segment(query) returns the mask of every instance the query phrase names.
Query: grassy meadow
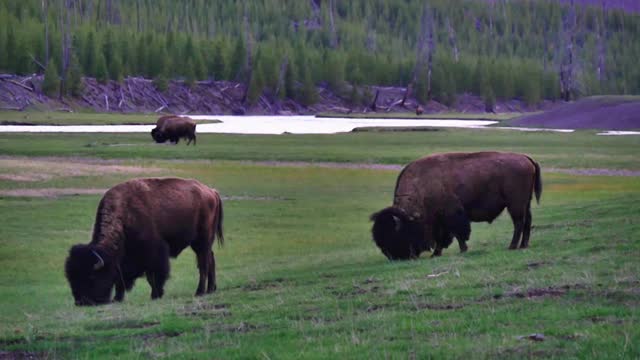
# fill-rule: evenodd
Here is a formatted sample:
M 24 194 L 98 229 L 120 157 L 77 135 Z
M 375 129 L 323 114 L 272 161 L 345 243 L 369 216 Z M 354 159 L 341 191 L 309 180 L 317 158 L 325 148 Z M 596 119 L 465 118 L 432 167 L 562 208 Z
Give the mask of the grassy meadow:
M 571 134 L 531 133 L 488 130 L 447 130 L 418 133 L 360 133 L 333 135 L 199 135 L 197 147 L 157 145 L 145 134 L 0 134 L 0 357 L 86 358 L 285 359 L 314 358 L 376 359 L 381 358 L 577 358 L 640 358 L 640 176 L 588 176 L 558 172 L 554 169 L 583 169 L 640 170 L 639 137 L 600 137 L 589 131 Z M 197 269 L 192 251 L 187 249 L 173 262 L 163 299 L 150 302 L 150 287 L 141 277 L 123 303 L 89 308 L 75 308 L 62 266 L 72 244 L 88 242 L 101 191 L 129 178 L 140 176 L 178 176 L 195 178 L 219 190 L 225 198 L 225 247 L 215 247 L 219 291 L 196 299 Z M 455 243 L 438 259 L 425 254 L 417 261 L 389 263 L 371 242 L 369 214 L 390 204 L 397 171 L 363 164 L 401 164 L 433 152 L 485 150 L 523 151 L 533 156 L 543 167 L 544 187 L 541 204 L 533 206 L 533 231 L 529 250 L 507 251 L 513 227 L 507 215 L 491 224 L 473 224 L 468 253 L 460 254 Z M 351 167 L 325 162 L 354 163 Z

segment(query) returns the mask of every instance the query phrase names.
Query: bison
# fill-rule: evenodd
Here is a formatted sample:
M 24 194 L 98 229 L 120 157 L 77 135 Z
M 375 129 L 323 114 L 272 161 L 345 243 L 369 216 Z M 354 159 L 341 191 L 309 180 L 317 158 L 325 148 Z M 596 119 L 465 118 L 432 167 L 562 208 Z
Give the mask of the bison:
M 493 152 L 447 153 L 424 157 L 409 164 L 401 171 L 396 183 L 393 205 L 371 215 L 373 240 L 389 260 L 418 258 L 421 252 L 434 249 L 433 256 L 440 256 L 443 248 L 447 248 L 456 237 L 461 252 L 466 252 L 471 230 L 471 222 L 492 222 L 506 207 L 515 226 L 509 249 L 523 248 L 528 247 L 532 220 L 530 208 L 531 199 L 534 192 L 538 203 L 542 192 L 540 166 L 532 159 L 524 154 Z
M 221 245 L 223 244 L 223 211 L 221 199 L 218 192 L 195 180 L 175 178 L 146 178 L 130 180 L 114 186 L 105 193 L 98 206 L 91 243 L 87 244 L 77 244 L 71 248 L 65 264 L 65 271 L 76 305 L 96 305 L 110 302 L 112 289 L 115 285 L 115 301 L 122 302 L 125 292 L 132 288 L 136 279 L 144 274 L 151 287 L 151 299 L 163 297 L 163 287 L 169 275 L 169 257 L 175 258 L 189 245 L 196 254 L 199 273 L 199 281 L 195 295 L 199 296 L 205 293 L 216 291 L 215 262 L 212 246 L 216 237 Z
M 154 129 L 152 129 L 151 134 L 152 138 L 158 143 L 162 143 L 168 140 L 176 144 L 178 143 L 180 138 L 184 138 L 188 139 L 187 146 L 193 141 L 195 147 L 196 144 L 196 136 L 195 132 L 196 128 L 196 123 L 190 118 L 172 115 L 168 115 L 159 118 Z

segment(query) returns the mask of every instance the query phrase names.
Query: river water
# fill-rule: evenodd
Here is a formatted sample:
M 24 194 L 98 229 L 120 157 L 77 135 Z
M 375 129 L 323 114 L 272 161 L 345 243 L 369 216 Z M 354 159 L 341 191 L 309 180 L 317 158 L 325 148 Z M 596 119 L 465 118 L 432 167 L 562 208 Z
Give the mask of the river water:
M 313 116 L 225 116 L 195 115 L 189 117 L 195 120 L 210 120 L 214 119 L 221 120 L 223 123 L 206 123 L 198 124 L 197 133 L 267 134 L 281 134 L 285 133 L 300 134 L 327 134 L 349 132 L 358 127 L 437 127 L 460 128 L 473 128 L 484 127 L 498 122 L 494 121 L 474 120 L 403 119 L 375 119 L 365 118 L 361 119 L 345 118 L 317 118 Z M 78 125 L 60 126 L 44 125 L 28 126 L 9 125 L 0 127 L 0 132 L 46 132 L 91 133 L 103 132 L 110 133 L 123 133 L 150 132 L 156 125 Z
M 193 115 L 189 117 L 195 120 L 221 120 L 223 123 L 202 123 L 197 126 L 197 133 L 263 134 L 327 134 L 349 132 L 356 128 L 365 127 L 416 127 L 497 129 L 523 131 L 544 131 L 570 133 L 575 131 L 571 129 L 530 128 L 516 127 L 487 127 L 497 123 L 497 121 L 479 120 L 435 119 L 409 119 L 341 118 L 317 118 L 313 116 L 265 116 Z M 147 133 L 156 125 L 72 125 L 66 126 L 44 125 L 2 125 L 0 129 L 0 133 L 16 132 L 53 133 Z M 609 131 L 596 134 L 598 135 L 640 135 L 638 131 Z

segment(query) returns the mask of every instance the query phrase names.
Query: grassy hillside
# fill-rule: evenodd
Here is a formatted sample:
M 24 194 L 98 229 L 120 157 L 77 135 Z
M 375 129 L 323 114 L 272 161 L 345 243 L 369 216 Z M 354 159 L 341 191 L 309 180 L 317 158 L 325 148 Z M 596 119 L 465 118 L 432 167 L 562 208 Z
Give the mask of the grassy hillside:
M 627 130 L 640 129 L 640 96 L 594 96 L 561 106 L 542 113 L 526 115 L 506 122 L 518 126 L 576 129 L 594 129 Z

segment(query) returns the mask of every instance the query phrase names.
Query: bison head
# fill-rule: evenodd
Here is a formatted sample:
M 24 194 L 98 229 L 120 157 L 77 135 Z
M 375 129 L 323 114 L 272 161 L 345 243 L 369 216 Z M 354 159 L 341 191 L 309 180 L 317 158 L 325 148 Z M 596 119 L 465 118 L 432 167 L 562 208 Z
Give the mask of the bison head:
M 374 223 L 372 229 L 373 240 L 385 256 L 390 260 L 401 260 L 414 259 L 418 257 L 422 251 L 431 249 L 424 241 L 422 227 L 419 222 L 413 220 L 401 209 L 393 207 L 388 207 L 376 213 L 372 214 L 370 218 Z
M 155 142 L 156 141 L 158 143 L 164 143 L 167 139 L 167 138 L 163 131 L 159 130 L 157 127 L 151 130 L 151 135 Z
M 114 284 L 115 274 L 115 266 L 108 262 L 106 254 L 91 245 L 84 245 L 80 244 L 72 247 L 66 260 L 65 267 L 65 273 L 75 300 L 75 304 L 80 306 L 85 305 L 96 305 L 108 303 L 111 299 L 111 292 Z

